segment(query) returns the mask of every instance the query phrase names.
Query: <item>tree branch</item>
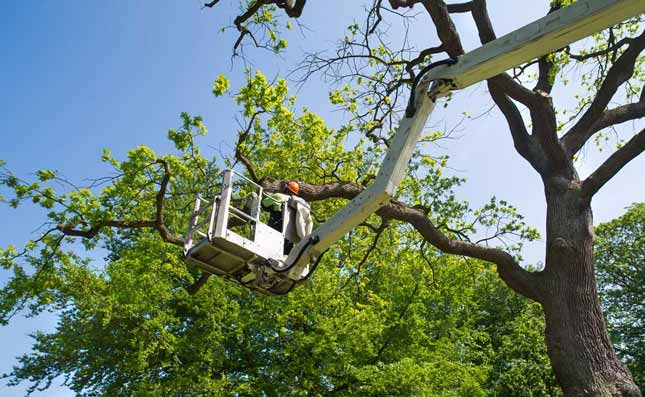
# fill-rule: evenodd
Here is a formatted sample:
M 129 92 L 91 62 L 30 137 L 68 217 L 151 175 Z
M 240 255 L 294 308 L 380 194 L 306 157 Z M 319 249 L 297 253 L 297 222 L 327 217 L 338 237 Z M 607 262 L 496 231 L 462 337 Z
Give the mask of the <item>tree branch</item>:
M 549 94 L 552 92 L 553 86 L 552 71 L 554 66 L 553 62 L 549 59 L 549 55 L 541 57 L 538 61 L 538 79 L 534 88 L 534 91 L 541 91 Z
M 422 235 L 425 240 L 444 253 L 465 256 L 490 262 L 496 264 L 501 278 L 512 288 L 519 293 L 534 300 L 540 300 L 540 294 L 535 278 L 532 274 L 521 267 L 510 254 L 500 249 L 481 246 L 468 242 L 452 239 L 440 231 L 422 210 L 405 206 L 401 203 L 393 201 L 379 209 L 376 213 L 384 220 L 396 220 L 410 224 Z M 360 193 L 364 188 L 359 184 L 348 182 L 331 183 L 316 185 L 300 182 L 300 196 L 304 199 L 311 202 L 334 198 L 342 198 L 350 200 Z M 283 191 L 288 181 L 266 179 L 261 182 L 263 187 L 266 191 Z
M 628 163 L 643 152 L 645 149 L 645 129 L 643 129 L 631 139 L 623 146 L 615 152 L 588 177 L 582 182 L 582 192 L 584 197 L 590 200 L 596 192 L 614 176 Z
M 541 91 L 550 94 L 553 88 L 553 77 L 552 73 L 555 65 L 549 58 L 549 54 L 548 54 L 538 59 L 538 80 L 535 87 L 534 86 L 534 91 Z M 556 6 L 552 6 L 548 13 L 549 14 L 560 9 L 562 7 L 558 4 L 554 5 Z
M 502 90 L 504 94 L 523 104 L 530 109 L 535 109 L 538 99 L 534 91 L 530 90 L 522 85 L 506 74 L 504 73 L 489 79 L 498 89 Z M 473 18 L 477 28 L 481 43 L 484 44 L 497 39 L 487 8 L 486 0 L 473 0 L 472 11 Z M 514 103 L 502 105 L 507 108 L 516 107 L 513 111 L 504 112 L 505 116 L 508 114 L 514 114 L 519 112 Z M 509 120 L 509 124 L 514 123 L 513 121 Z M 496 102 L 499 107 L 500 103 Z
M 467 1 L 469 2 L 448 4 L 447 9 L 449 13 L 464 13 L 471 12 L 473 8 L 474 4 L 474 1 Z
M 162 166 L 164 171 L 160 188 L 156 195 L 155 202 L 156 211 L 155 220 L 124 221 L 118 220 L 105 220 L 97 223 L 88 229 L 77 229 L 75 225 L 58 225 L 56 228 L 66 236 L 79 237 L 90 239 L 96 236 L 104 227 L 129 229 L 152 228 L 158 231 L 163 241 L 182 247 L 184 243 L 182 238 L 173 235 L 164 222 L 164 201 L 168 185 L 172 174 L 169 163 L 164 159 L 160 159 L 156 162 Z
M 519 84 L 506 74 L 502 74 L 489 79 L 489 90 L 493 99 L 505 116 L 510 127 L 516 149 L 542 176 L 555 172 L 563 173 L 567 177 L 573 177 L 573 169 L 571 161 L 557 135 L 556 117 L 550 95 L 542 91 L 535 92 Z M 511 98 L 523 104 L 529 109 L 533 125 L 531 139 L 527 138 L 527 134 L 522 131 L 526 128 L 522 126 L 523 122 L 519 110 L 506 96 Z
M 551 97 L 547 92 L 536 92 L 536 104 L 529 108 L 533 125 L 532 132 L 532 136 L 538 140 L 542 149 L 549 161 L 544 176 L 551 175 L 555 173 L 570 179 L 575 178 L 575 170 L 571 158 L 567 156 L 567 152 L 558 137 L 556 116 Z
M 611 45 L 606 48 L 605 49 L 586 54 L 574 54 L 570 52 L 570 47 L 568 46 L 564 49 L 571 59 L 578 61 L 584 61 L 592 58 L 604 56 L 608 54 L 618 50 L 625 45 L 630 43 L 635 39 L 628 37 L 620 40 L 613 45 Z
M 472 8 L 472 15 L 477 28 L 481 44 L 485 44 L 496 39 L 496 35 L 491 21 L 488 13 L 487 8 L 486 0 L 474 0 Z
M 193 295 L 197 293 L 206 283 L 212 274 L 208 273 L 203 273 L 198 280 L 197 280 L 192 284 L 186 288 L 186 292 L 187 291 L 189 295 Z
M 593 101 L 590 106 L 577 123 L 562 137 L 562 141 L 566 149 L 569 156 L 573 157 L 591 137 L 595 132 L 593 126 L 602 116 L 604 111 L 618 89 L 623 84 L 631 78 L 634 72 L 635 64 L 640 54 L 645 48 L 645 31 L 639 36 L 632 40 L 630 44 L 609 70 Z
M 510 97 L 526 106 L 528 109 L 538 108 L 539 98 L 535 92 L 525 87 L 514 80 L 507 74 L 503 73 L 494 77 L 489 80 Z
M 645 117 L 645 89 L 643 89 L 639 102 L 624 105 L 611 109 L 605 110 L 592 127 L 590 133 L 593 134 L 604 129 L 615 125 Z
M 528 132 L 521 114 L 517 107 L 507 96 L 502 89 L 491 80 L 488 80 L 488 87 L 492 98 L 504 115 L 509 127 L 516 151 L 529 162 L 536 171 L 541 174 L 546 171 L 546 163 L 544 154 Z
M 235 158 L 243 164 L 252 180 L 257 183 L 260 181 L 260 178 L 251 160 L 242 153 L 241 146 L 246 140 L 250 133 L 254 123 L 258 116 L 267 112 L 263 110 L 261 111 L 256 111 L 251 117 L 249 121 L 246 129 L 239 134 L 238 140 L 235 149 Z
M 247 29 L 243 25 L 246 21 L 252 17 L 261 7 L 267 4 L 274 3 L 269 0 L 258 0 L 250 6 L 244 13 L 236 17 L 234 21 L 234 24 L 238 30 L 238 31 L 242 32 Z
M 439 38 L 441 41 L 446 52 L 452 57 L 463 55 L 465 51 L 461 42 L 460 37 L 449 13 L 448 7 L 443 0 L 423 0 L 421 2 L 430 15 L 436 28 Z

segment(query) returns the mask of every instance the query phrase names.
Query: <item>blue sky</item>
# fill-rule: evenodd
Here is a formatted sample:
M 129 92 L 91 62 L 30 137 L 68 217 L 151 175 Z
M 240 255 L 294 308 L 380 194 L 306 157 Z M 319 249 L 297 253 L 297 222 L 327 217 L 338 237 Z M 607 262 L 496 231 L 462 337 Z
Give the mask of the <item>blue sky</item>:
M 102 148 L 110 148 L 115 155 L 122 156 L 133 146 L 145 144 L 159 151 L 167 150 L 166 131 L 179 125 L 179 112 L 202 115 L 209 130 L 205 153 L 217 156 L 219 151 L 229 152 L 236 128 L 235 117 L 236 108 L 232 101 L 212 98 L 211 83 L 220 72 L 229 75 L 237 88 L 244 77 L 244 64 L 230 59 L 235 33 L 220 33 L 219 28 L 232 20 L 235 9 L 224 2 L 220 8 L 202 11 L 200 1 L 91 1 L 67 0 L 62 2 L 0 2 L 0 44 L 3 54 L 0 64 L 0 117 L 4 124 L 0 155 L 14 172 L 25 177 L 38 168 L 53 168 L 74 181 L 105 175 L 107 171 L 99 161 Z M 478 206 L 494 195 L 516 204 L 533 226 L 543 230 L 545 207 L 540 179 L 513 150 L 505 125 L 496 111 L 488 116 L 466 124 L 460 130 L 461 140 L 446 143 L 436 150 L 449 152 L 452 157 L 450 172 L 469 180 L 459 191 L 460 196 Z M 342 35 L 342 29 L 353 21 L 361 2 L 310 1 L 302 20 L 307 27 L 304 37 L 298 30 L 289 34 L 290 48 L 284 60 L 264 53 L 249 53 L 254 61 L 249 67 L 263 70 L 269 77 L 285 75 L 306 50 L 318 50 L 329 46 Z M 595 221 L 605 221 L 619 215 L 627 204 L 645 198 L 645 186 L 640 179 L 645 160 L 642 156 L 622 171 L 594 200 Z M 37 329 L 51 329 L 56 321 L 52 314 L 32 319 L 17 318 L 10 326 L 0 328 L 0 372 L 8 372 L 15 361 L 14 357 L 29 350 L 31 340 L 25 335 Z M 499 0 L 491 3 L 491 15 L 499 33 L 505 33 L 543 15 L 547 2 Z M 2 206 L 0 212 L 3 228 L 0 232 L 0 246 L 23 243 L 39 225 L 43 213 L 29 208 L 14 211 Z M 433 124 L 451 127 L 464 109 L 474 114 L 490 105 L 482 86 L 458 94 L 449 109 L 434 115 Z M 327 88 L 313 80 L 298 92 L 299 102 L 327 118 L 333 126 L 343 117 L 327 103 Z M 459 15 L 456 20 L 468 49 L 478 46 L 473 24 L 467 15 Z M 426 25 L 415 30 L 416 40 L 429 46 L 437 43 L 432 28 Z M 527 247 L 526 256 L 530 262 L 541 260 L 544 248 L 542 241 Z M 582 173 L 587 174 L 602 156 L 589 149 L 582 166 Z M 19 396 L 24 394 L 24 387 L 10 388 L 0 384 L 0 395 Z M 39 395 L 68 396 L 73 394 L 64 388 L 57 387 Z M 571 99 L 559 100 L 558 105 L 571 106 Z M 7 274 L 0 272 L 0 282 L 7 280 Z

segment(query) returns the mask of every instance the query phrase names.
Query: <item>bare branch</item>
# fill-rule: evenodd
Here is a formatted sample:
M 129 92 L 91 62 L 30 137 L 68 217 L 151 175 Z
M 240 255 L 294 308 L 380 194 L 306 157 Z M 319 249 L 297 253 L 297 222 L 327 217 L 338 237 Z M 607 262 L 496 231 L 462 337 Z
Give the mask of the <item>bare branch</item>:
M 578 61 L 584 61 L 593 58 L 604 56 L 609 54 L 618 50 L 625 45 L 630 43 L 635 39 L 628 37 L 620 40 L 613 45 L 608 46 L 604 49 L 586 54 L 574 54 L 569 51 L 571 51 L 569 46 L 564 49 L 569 56 L 571 58 Z
M 507 95 L 513 99 L 521 103 L 529 109 L 536 108 L 539 103 L 539 97 L 535 92 L 525 87 L 512 79 L 508 74 L 504 73 L 489 79 L 493 83 Z
M 273 2 L 269 0 L 258 0 L 250 6 L 244 13 L 236 17 L 234 21 L 234 24 L 238 30 L 241 32 L 247 29 L 243 25 L 246 21 L 252 17 L 262 6 Z
M 504 94 L 523 104 L 531 109 L 535 107 L 537 100 L 535 93 L 522 85 L 506 74 L 502 74 L 490 79 Z M 481 43 L 485 44 L 496 39 L 497 37 L 488 13 L 486 0 L 473 0 L 472 11 L 473 18 L 477 28 Z M 511 112 L 504 112 L 504 115 L 519 112 L 516 109 Z M 509 104 L 514 107 L 515 105 L 511 103 Z M 505 107 L 510 107 L 507 103 Z M 513 121 L 509 120 L 509 124 Z
M 534 88 L 534 91 L 539 91 L 544 92 L 550 94 L 553 88 L 553 79 L 552 72 L 554 65 L 547 55 L 539 58 L 538 63 L 538 79 Z
M 538 91 L 544 92 L 550 94 L 553 88 L 553 78 L 552 74 L 555 64 L 550 60 L 550 56 L 548 54 L 538 59 L 538 80 L 533 90 Z M 554 6 L 552 6 L 548 13 L 549 14 L 561 8 L 561 4 L 557 4 Z
M 643 152 L 645 149 L 645 129 L 643 129 L 631 139 L 623 146 L 615 152 L 588 177 L 582 182 L 582 190 L 584 198 L 591 199 L 593 195 L 628 163 Z
M 449 13 L 464 13 L 471 12 L 473 8 L 474 4 L 474 1 L 467 1 L 469 2 L 448 4 L 447 7 Z
M 571 161 L 557 135 L 557 121 L 551 98 L 547 92 L 530 90 L 512 79 L 508 74 L 504 73 L 489 79 L 490 83 L 502 91 L 493 98 L 503 112 L 506 117 L 512 117 L 508 120 L 509 125 L 518 125 L 519 110 L 511 108 L 512 103 L 502 103 L 498 100 L 503 100 L 502 93 L 523 104 L 529 109 L 533 126 L 531 136 L 537 140 L 541 147 L 541 151 L 531 150 L 530 156 L 526 156 L 527 150 L 521 142 L 518 151 L 523 149 L 524 153 L 520 152 L 542 176 L 554 172 L 564 173 L 566 177 L 573 177 L 574 172 Z M 514 141 L 519 137 L 515 131 Z
M 367 34 L 374 34 L 374 33 L 382 21 L 383 19 L 381 12 L 382 2 L 382 0 L 375 0 L 375 3 L 372 9 L 369 11 L 368 16 L 368 23 L 371 16 L 373 12 L 376 17 L 374 22 L 367 32 L 369 33 Z
M 221 0 L 213 0 L 209 2 L 208 2 L 203 5 L 204 7 L 211 8 L 215 6 Z
M 295 3 L 285 0 L 279 0 L 275 3 L 278 7 L 284 9 L 288 16 L 292 18 L 297 18 L 301 16 L 307 0 L 295 0 Z M 294 5 L 290 5 L 291 2 Z
M 148 220 L 134 221 L 129 222 L 127 221 L 118 221 L 108 220 L 97 223 L 89 229 L 77 229 L 76 226 L 64 225 L 58 225 L 57 229 L 67 236 L 78 237 L 89 239 L 95 237 L 104 227 L 129 229 L 150 228 L 155 228 L 155 221 Z
M 592 134 L 608 127 L 645 117 L 645 101 L 643 98 L 638 102 L 624 105 L 611 109 L 605 111 L 591 128 L 591 132 Z

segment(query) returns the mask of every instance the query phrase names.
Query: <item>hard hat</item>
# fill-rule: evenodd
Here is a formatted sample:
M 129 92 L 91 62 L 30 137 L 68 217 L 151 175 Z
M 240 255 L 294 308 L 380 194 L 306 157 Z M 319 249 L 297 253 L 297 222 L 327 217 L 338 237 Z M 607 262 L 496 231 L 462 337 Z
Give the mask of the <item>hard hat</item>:
M 287 185 L 288 190 L 297 195 L 299 192 L 300 188 L 298 183 L 294 181 L 289 181 Z

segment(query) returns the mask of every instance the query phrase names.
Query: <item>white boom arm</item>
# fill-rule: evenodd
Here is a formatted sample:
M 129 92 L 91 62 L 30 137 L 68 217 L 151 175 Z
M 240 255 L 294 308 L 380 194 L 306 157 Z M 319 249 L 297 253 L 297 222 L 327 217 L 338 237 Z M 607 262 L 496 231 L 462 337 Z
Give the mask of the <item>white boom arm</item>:
M 580 0 L 571 5 L 561 9 L 472 51 L 460 57 L 455 65 L 440 65 L 424 76 L 416 88 L 416 112 L 410 117 L 403 118 L 392 140 L 389 151 L 373 183 L 325 222 L 315 229 L 309 238 L 302 241 L 292 249 L 284 265 L 290 279 L 296 281 L 306 278 L 310 272 L 309 263 L 346 234 L 361 223 L 370 215 L 389 202 L 406 173 L 407 166 L 423 128 L 434 107 L 435 100 L 450 91 L 464 88 L 502 73 L 509 69 L 550 53 L 622 21 L 645 12 L 645 0 Z

